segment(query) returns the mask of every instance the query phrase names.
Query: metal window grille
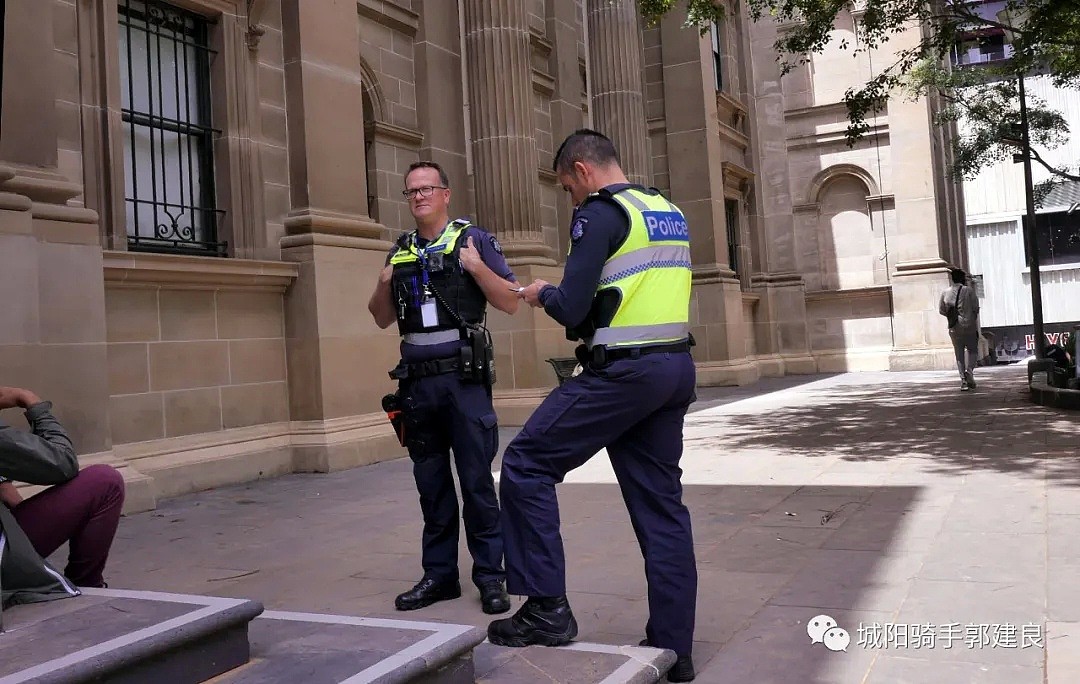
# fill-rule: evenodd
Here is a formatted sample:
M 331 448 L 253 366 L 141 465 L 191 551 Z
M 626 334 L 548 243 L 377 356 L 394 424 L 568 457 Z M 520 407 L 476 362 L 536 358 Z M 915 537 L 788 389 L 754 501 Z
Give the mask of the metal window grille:
M 730 269 L 738 274 L 739 271 L 738 261 L 739 233 L 738 201 L 731 199 L 725 199 L 725 215 L 729 260 Z
M 713 22 L 711 29 L 712 49 L 714 65 L 715 90 L 719 91 L 723 90 L 722 57 L 722 43 L 720 35 L 723 26 L 718 22 Z
M 122 115 L 125 131 L 125 197 L 128 244 L 130 250 L 225 256 L 227 244 L 218 240 L 218 223 L 224 212 L 215 207 L 213 144 L 217 131 L 212 127 L 209 69 L 214 52 L 208 46 L 209 20 L 198 15 L 155 0 L 120 0 L 119 8 Z

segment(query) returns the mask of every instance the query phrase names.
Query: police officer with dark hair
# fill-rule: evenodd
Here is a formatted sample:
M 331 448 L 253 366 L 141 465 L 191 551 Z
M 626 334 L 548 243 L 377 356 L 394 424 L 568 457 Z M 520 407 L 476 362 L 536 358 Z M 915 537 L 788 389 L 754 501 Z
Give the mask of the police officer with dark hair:
M 520 293 L 525 302 L 540 307 L 567 329 L 567 339 L 583 341 L 576 351 L 584 371 L 552 391 L 504 452 L 500 483 L 508 591 L 529 598 L 512 617 L 490 623 L 487 634 L 491 642 L 505 646 L 558 645 L 572 641 L 578 629 L 566 597 L 564 556 L 555 484 L 606 446 L 645 561 L 650 614 L 642 645 L 671 649 L 679 658 L 668 675 L 670 681 L 691 681 L 695 675 L 691 656 L 695 618 L 697 579 L 690 515 L 682 500 L 681 467 L 683 420 L 695 397 L 696 369 L 690 353 L 689 306 L 691 283 L 688 224 L 681 211 L 657 191 L 627 182 L 611 140 L 596 131 L 578 130 L 564 141 L 555 156 L 554 171 L 575 205 L 564 277 L 559 287 L 537 280 Z
M 499 526 L 499 509 L 491 469 L 498 445 L 498 426 L 491 395 L 494 372 L 490 335 L 483 326 L 488 302 L 510 315 L 517 311 L 516 282 L 496 238 L 464 219 L 449 221 L 448 208 L 451 193 L 447 176 L 437 163 L 422 161 L 411 164 L 405 176 L 405 195 L 418 228 L 402 236 L 391 250 L 368 307 L 380 329 L 397 322 L 401 338 L 401 362 L 389 375 L 400 382 L 397 394 L 384 397 L 384 406 L 392 416 L 400 441 L 408 448 L 423 514 L 422 563 L 424 575 L 414 587 L 395 598 L 398 610 L 412 610 L 461 596 L 457 559 L 459 543 L 458 501 L 449 461 L 452 449 L 460 485 L 467 544 L 473 558 L 472 580 L 480 591 L 483 611 L 494 614 L 510 610 L 509 598 L 504 588 L 503 547 Z

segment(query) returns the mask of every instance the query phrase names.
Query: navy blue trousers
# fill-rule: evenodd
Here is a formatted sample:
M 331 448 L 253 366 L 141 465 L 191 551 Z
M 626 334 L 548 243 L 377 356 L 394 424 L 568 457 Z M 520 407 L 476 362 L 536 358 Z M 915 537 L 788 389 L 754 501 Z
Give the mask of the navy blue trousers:
M 399 391 L 403 401 L 416 403 L 406 426 L 406 436 L 424 522 L 422 541 L 422 563 L 425 574 L 443 580 L 458 580 L 459 508 L 450 462 L 452 449 L 461 489 L 462 511 L 468 547 L 473 558 L 472 580 L 478 587 L 488 581 L 505 579 L 498 503 L 491 468 L 498 446 L 498 425 L 490 393 L 482 384 L 463 382 L 455 372 L 402 381 Z
M 566 475 L 606 447 L 645 562 L 650 615 L 645 634 L 653 645 L 674 650 L 679 655 L 691 654 L 696 610 L 697 576 L 689 511 L 682 502 L 681 467 L 683 419 L 695 397 L 696 370 L 690 353 L 660 353 L 613 362 L 600 369 L 588 368 L 553 391 L 530 417 L 520 434 L 509 444 L 503 457 L 500 484 L 508 592 L 520 596 L 565 596 L 565 562 L 555 487 Z

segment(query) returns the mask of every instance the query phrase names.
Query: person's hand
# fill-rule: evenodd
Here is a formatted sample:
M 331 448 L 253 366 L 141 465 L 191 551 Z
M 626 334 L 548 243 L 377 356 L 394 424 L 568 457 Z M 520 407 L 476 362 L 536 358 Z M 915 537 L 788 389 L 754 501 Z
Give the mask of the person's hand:
M 539 292 L 550 283 L 540 279 L 536 279 L 533 284 L 526 287 L 519 293 L 519 297 L 523 299 L 527 303 L 534 307 L 541 307 L 542 305 L 539 299 Z
M 379 279 L 379 284 L 386 284 L 390 282 L 392 278 L 394 268 L 393 265 L 388 265 L 380 272 Z
M 5 409 L 19 407 L 26 409 L 42 401 L 37 395 L 30 391 L 25 389 L 12 387 L 0 387 L 0 409 Z
M 13 482 L 2 482 L 0 485 L 0 503 L 11 509 L 21 503 L 23 499 Z
M 459 250 L 459 260 L 464 270 L 470 273 L 474 273 L 476 268 L 482 264 L 483 262 L 479 252 L 474 245 L 472 236 L 467 236 L 466 245 Z

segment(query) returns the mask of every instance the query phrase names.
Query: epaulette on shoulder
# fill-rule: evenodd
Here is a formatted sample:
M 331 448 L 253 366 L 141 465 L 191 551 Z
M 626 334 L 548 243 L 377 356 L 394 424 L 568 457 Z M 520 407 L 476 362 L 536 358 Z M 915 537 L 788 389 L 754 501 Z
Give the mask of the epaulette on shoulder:
M 580 206 L 583 207 L 591 201 L 607 201 L 617 206 L 621 206 L 615 198 L 615 195 L 606 188 L 601 188 L 601 189 L 586 196 Z

